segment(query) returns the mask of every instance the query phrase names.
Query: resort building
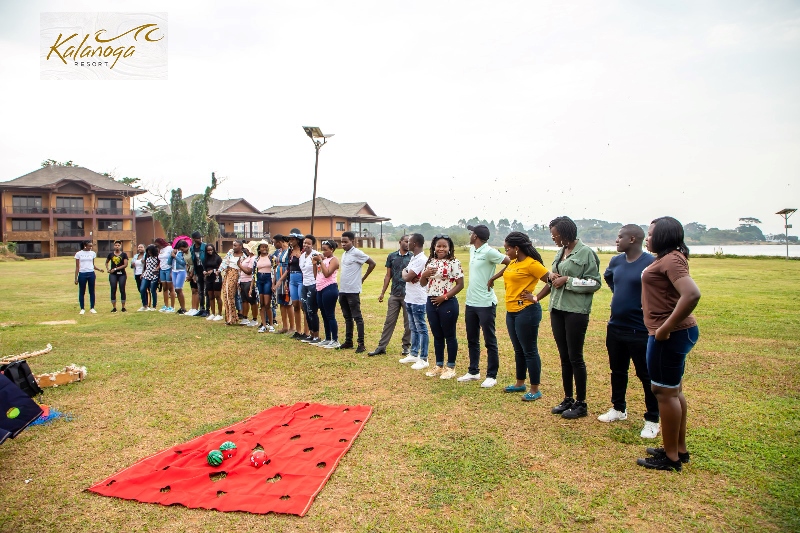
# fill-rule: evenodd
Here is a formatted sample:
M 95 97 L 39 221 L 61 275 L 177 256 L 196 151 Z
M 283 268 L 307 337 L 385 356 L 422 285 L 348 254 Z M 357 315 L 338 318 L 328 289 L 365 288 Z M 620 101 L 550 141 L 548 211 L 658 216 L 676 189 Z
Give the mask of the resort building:
M 82 241 L 92 240 L 99 258 L 113 251 L 113 241 L 122 240 L 124 251 L 131 255 L 135 250 L 136 219 L 131 208 L 132 198 L 147 191 L 121 183 L 107 176 L 79 166 L 49 165 L 15 179 L 0 183 L 0 224 L 3 242 L 16 242 L 17 254 L 29 258 L 45 258 L 61 256 L 73 256 L 80 248 Z

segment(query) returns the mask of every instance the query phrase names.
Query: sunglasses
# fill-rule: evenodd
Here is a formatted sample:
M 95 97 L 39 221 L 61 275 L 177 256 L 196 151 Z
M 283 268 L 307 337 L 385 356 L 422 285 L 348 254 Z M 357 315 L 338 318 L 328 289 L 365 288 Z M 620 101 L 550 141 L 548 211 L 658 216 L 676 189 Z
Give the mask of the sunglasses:
M 450 239 L 450 236 L 446 234 L 438 234 L 433 237 L 434 240 L 442 239 Z

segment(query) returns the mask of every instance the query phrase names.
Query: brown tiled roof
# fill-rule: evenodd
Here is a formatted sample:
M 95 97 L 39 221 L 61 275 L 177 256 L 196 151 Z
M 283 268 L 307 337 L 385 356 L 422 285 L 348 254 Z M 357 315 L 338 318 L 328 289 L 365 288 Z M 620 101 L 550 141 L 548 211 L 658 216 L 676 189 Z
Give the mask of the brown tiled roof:
M 253 217 L 257 216 L 261 219 L 261 213 L 251 204 L 242 198 L 238 198 L 219 200 L 212 197 L 209 207 L 209 216 L 216 216 L 220 215 L 235 216 L 245 215 L 249 217 Z M 253 207 L 254 211 L 226 211 L 233 206 L 242 201 Z M 195 194 L 182 198 L 191 213 L 191 205 L 192 201 L 201 195 Z M 170 205 L 158 206 L 171 215 Z M 143 216 L 149 216 L 149 213 L 143 213 Z
M 79 166 L 71 166 L 49 165 L 10 181 L 0 182 L 0 188 L 6 189 L 13 188 L 54 188 L 65 181 L 81 181 L 87 184 L 93 190 L 110 191 L 131 196 L 146 193 L 146 190 L 132 187 L 93 171 Z
M 315 217 L 338 217 L 350 219 L 360 219 L 366 221 L 372 221 L 391 220 L 384 217 L 380 217 L 375 214 L 366 202 L 342 203 L 338 203 L 322 197 L 317 197 L 316 206 Z M 312 209 L 312 200 L 308 201 L 294 206 L 274 206 L 261 212 L 273 219 L 297 219 L 310 218 Z M 371 214 L 364 215 L 357 213 L 366 206 Z

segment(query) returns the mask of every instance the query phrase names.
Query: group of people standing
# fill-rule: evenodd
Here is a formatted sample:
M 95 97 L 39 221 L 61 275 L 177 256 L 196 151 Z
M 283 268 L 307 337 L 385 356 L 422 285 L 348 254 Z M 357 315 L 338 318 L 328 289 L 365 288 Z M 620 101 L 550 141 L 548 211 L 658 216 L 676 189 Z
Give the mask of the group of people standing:
M 686 402 L 681 388 L 686 356 L 698 340 L 698 328 L 692 313 L 701 295 L 690 274 L 682 224 L 669 216 L 653 220 L 646 237 L 641 227 L 628 224 L 619 230 L 617 250 L 601 278 L 597 254 L 578 238 L 576 225 L 569 217 L 557 217 L 549 225 L 553 241 L 559 248 L 549 270 L 527 234 L 512 231 L 504 240 L 504 254 L 488 245 L 491 233 L 485 225 L 470 226 L 469 284 L 449 235 L 435 234 L 426 253 L 422 234 L 403 235 L 398 250 L 389 254 L 379 302 L 387 301 L 387 312 L 378 346 L 368 356 L 385 355 L 399 317 L 403 314 L 402 363 L 441 379 L 455 378 L 458 352 L 457 324 L 461 309 L 457 296 L 466 288 L 464 315 L 470 366 L 457 382 L 481 381 L 481 333 L 487 353 L 486 375 L 480 386 L 489 389 L 497 384 L 499 353 L 495 326 L 498 300 L 492 286 L 502 277 L 505 287 L 506 328 L 514 351 L 516 380 L 503 388 L 506 393 L 520 393 L 523 402 L 534 402 L 543 398 L 538 333 L 543 314 L 540 302 L 549 296 L 550 327 L 559 353 L 564 398 L 550 412 L 567 419 L 587 417 L 587 373 L 583 349 L 594 295 L 604 278 L 613 294 L 606 338 L 611 376 L 611 408 L 597 419 L 604 423 L 627 419 L 626 391 L 631 360 L 646 396 L 642 438 L 655 438 L 661 431 L 664 447 L 645 449 L 649 457 L 636 462 L 647 468 L 678 471 L 690 459 L 686 444 Z M 161 311 L 171 314 L 177 296 L 180 313 L 235 325 L 260 326 L 259 332 L 285 333 L 301 342 L 327 349 L 367 351 L 360 296 L 363 283 L 373 271 L 377 263 L 356 246 L 353 232 L 343 232 L 341 261 L 334 254 L 338 243 L 325 239 L 316 251 L 316 237 L 293 230 L 288 236 L 274 235 L 272 253 L 267 240 L 245 244 L 237 240 L 223 257 L 195 231 L 191 243 L 181 240 L 173 247 L 161 238 L 147 248 L 140 244 L 132 262 L 143 305 L 138 311 L 156 310 L 158 285 L 166 299 Z M 76 256 L 76 276 L 83 315 L 85 286 L 89 287 L 92 313 L 94 309 L 94 270 L 90 241 Z M 112 293 L 112 312 L 116 311 L 116 290 L 119 286 L 124 313 L 127 257 L 118 245 L 106 261 Z M 186 312 L 182 286 L 188 276 L 192 290 L 192 308 Z M 345 338 L 340 342 L 336 311 L 337 302 L 345 322 Z M 432 334 L 435 365 L 428 362 L 430 337 Z M 279 307 L 282 328 L 277 330 Z

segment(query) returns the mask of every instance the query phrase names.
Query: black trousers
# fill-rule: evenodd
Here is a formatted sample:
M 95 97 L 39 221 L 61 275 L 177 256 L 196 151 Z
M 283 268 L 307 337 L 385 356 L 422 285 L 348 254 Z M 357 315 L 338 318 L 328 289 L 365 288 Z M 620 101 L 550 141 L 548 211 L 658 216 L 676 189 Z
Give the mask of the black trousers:
M 364 323 L 361 311 L 360 302 L 360 294 L 356 293 L 339 293 L 339 302 L 345 323 L 345 344 L 353 342 L 353 324 L 355 323 L 357 330 L 358 337 L 357 341 L 359 345 L 364 344 Z
M 496 378 L 499 366 L 499 354 L 495 327 L 497 306 L 493 304 L 489 307 L 465 306 L 465 323 L 468 346 L 469 362 L 468 374 L 479 375 L 481 349 L 480 344 L 480 333 L 483 332 L 484 342 L 487 352 L 487 378 Z
M 203 275 L 199 275 L 196 282 L 199 299 L 199 310 L 202 311 L 209 309 L 208 300 L 208 295 L 206 289 L 205 277 Z
M 589 320 L 588 314 L 551 310 L 550 314 L 551 326 L 560 357 L 562 373 L 562 380 L 565 397 L 573 397 L 573 378 L 575 385 L 576 393 L 575 400 L 580 401 L 586 401 L 586 389 L 587 373 L 583 353 L 584 342 Z
M 657 423 L 659 419 L 659 412 L 657 400 L 651 389 L 651 384 L 647 366 L 646 357 L 648 338 L 648 333 L 646 329 L 637 330 L 608 324 L 607 329 L 606 345 L 608 353 L 611 376 L 611 399 L 614 409 L 621 411 L 626 411 L 626 395 L 630 362 L 633 361 L 635 372 L 643 387 L 646 410 L 644 416 L 645 420 Z

